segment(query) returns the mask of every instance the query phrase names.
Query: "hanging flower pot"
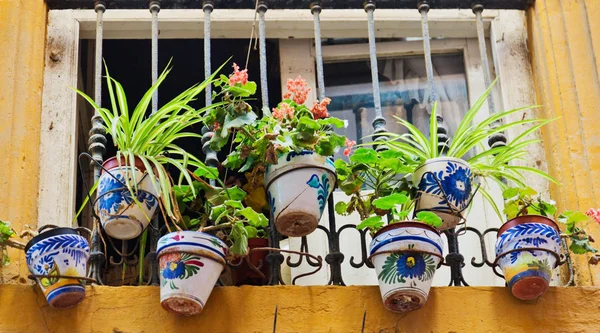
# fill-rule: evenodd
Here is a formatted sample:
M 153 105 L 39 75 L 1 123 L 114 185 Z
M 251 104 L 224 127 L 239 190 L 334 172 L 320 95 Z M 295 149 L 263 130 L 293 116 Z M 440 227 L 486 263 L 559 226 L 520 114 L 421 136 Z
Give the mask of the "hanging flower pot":
M 535 215 L 528 215 L 514 218 L 503 225 L 499 230 L 496 245 L 496 262 L 502 270 L 509 289 L 514 296 L 522 300 L 531 300 L 536 299 L 544 293 L 548 288 L 552 273 L 552 269 L 558 265 L 559 261 L 560 237 L 558 226 L 549 218 Z
M 96 204 L 96 211 L 104 229 L 108 235 L 116 239 L 126 240 L 138 237 L 148 225 L 158 206 L 157 191 L 159 185 L 155 186 L 142 161 L 136 158 L 135 163 L 135 179 L 129 165 L 123 157 L 119 163 L 114 157 L 104 162 L 103 166 L 108 172 L 103 171 L 98 184 L 98 198 Z M 136 194 L 139 204 L 135 202 L 126 184 L 126 178 L 128 178 Z M 137 183 L 137 191 L 134 185 L 134 178 Z
M 408 312 L 422 307 L 427 300 L 434 274 L 438 266 L 442 262 L 443 244 L 439 232 L 429 225 L 417 222 L 403 222 L 391 224 L 383 228 L 376 233 L 370 245 L 370 257 L 375 267 L 378 277 L 380 289 L 384 304 L 387 309 L 394 312 Z
M 265 238 L 248 238 L 248 245 L 250 252 L 247 258 L 251 264 L 247 263 L 246 258 L 243 259 L 238 266 L 232 268 L 232 272 L 233 284 L 237 286 L 246 285 L 264 285 L 268 281 L 270 276 L 269 271 L 269 266 L 266 259 L 269 252 L 267 251 L 252 251 L 253 248 L 269 247 L 269 240 Z M 251 265 L 258 269 L 259 267 L 260 274 L 249 266 Z
M 319 155 L 311 151 L 290 152 L 279 157 L 278 164 L 268 166 L 265 175 L 265 185 L 269 202 L 271 206 L 271 213 L 275 220 L 275 226 L 280 233 L 287 236 L 298 237 L 307 235 L 315 230 L 323 213 L 328 198 L 335 186 L 336 175 L 335 167 L 331 158 Z
M 460 221 L 460 213 L 466 209 L 471 201 L 472 181 L 473 176 L 469 164 L 461 159 L 446 157 L 441 157 L 428 160 L 414 171 L 413 180 L 414 185 L 418 187 L 418 194 L 416 202 L 415 212 L 424 211 L 429 211 L 433 212 L 441 218 L 443 222 L 442 226 L 436 229 L 443 230 L 455 227 Z
M 44 276 L 35 278 L 51 307 L 58 308 L 66 308 L 74 306 L 85 298 L 85 290 L 84 283 L 77 278 L 86 278 L 87 261 L 90 255 L 90 251 L 88 241 L 72 228 L 56 228 L 44 232 L 31 239 L 25 247 L 26 259 L 29 270 L 33 275 Z M 73 278 L 66 278 L 60 276 L 68 276 Z
M 189 316 L 199 314 L 203 309 L 211 293 L 213 288 L 225 266 L 228 248 L 219 238 L 205 233 L 192 231 L 181 231 L 167 234 L 159 239 L 157 250 L 160 270 L 160 281 L 161 305 L 165 310 L 179 314 Z

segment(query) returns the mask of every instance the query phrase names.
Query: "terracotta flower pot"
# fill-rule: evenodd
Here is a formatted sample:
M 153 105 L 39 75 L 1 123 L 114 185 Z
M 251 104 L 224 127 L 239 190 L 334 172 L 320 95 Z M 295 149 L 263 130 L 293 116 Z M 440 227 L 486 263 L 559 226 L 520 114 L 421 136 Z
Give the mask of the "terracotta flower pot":
M 250 253 L 248 259 L 253 266 L 258 268 L 261 264 L 260 272 L 265 276 L 263 277 L 249 266 L 245 259 L 242 260 L 239 266 L 232 268 L 232 272 L 233 284 L 237 286 L 246 285 L 253 285 L 257 286 L 264 285 L 268 282 L 270 276 L 269 271 L 269 266 L 266 260 L 269 251 L 255 251 Z M 248 245 L 250 250 L 257 248 L 270 246 L 267 238 L 250 238 L 248 241 Z
M 385 307 L 389 310 L 395 312 L 408 312 L 422 307 L 427 300 L 434 274 L 442 259 L 443 245 L 441 236 L 434 228 L 420 222 L 404 222 L 389 225 L 383 228 L 376 233 L 370 245 L 370 256 L 377 272 L 381 294 Z
M 277 164 L 268 166 L 265 175 L 265 185 L 272 215 L 275 220 L 275 226 L 280 233 L 287 236 L 298 237 L 308 235 L 315 230 L 322 215 L 328 198 L 335 186 L 336 174 L 332 158 L 319 155 L 311 151 L 303 151 L 298 153 L 292 152 L 280 156 Z
M 25 248 L 27 264 L 30 272 L 34 275 L 45 275 L 49 277 L 36 278 L 37 283 L 42 290 L 50 306 L 56 308 L 66 308 L 74 306 L 85 298 L 85 290 L 84 283 L 77 277 L 86 277 L 87 262 L 90 255 L 90 250 L 88 242 L 85 238 L 79 235 L 77 231 L 71 228 L 56 228 L 44 232 L 30 240 Z M 74 278 L 61 278 L 57 276 L 71 276 Z
M 175 313 L 188 316 L 199 314 L 203 309 L 211 293 L 213 288 L 225 266 L 228 247 L 219 238 L 205 233 L 190 231 L 183 231 L 169 233 L 159 239 L 157 251 L 160 271 L 160 281 L 161 305 L 165 310 Z
M 115 157 L 105 161 L 103 165 L 110 173 L 103 171 L 98 183 L 98 199 L 96 203 L 96 211 L 104 229 L 108 235 L 116 239 L 126 240 L 135 238 L 140 235 L 150 222 L 158 206 L 158 181 L 153 182 L 140 159 L 136 159 L 134 172 L 137 183 L 137 199 L 140 204 L 136 204 L 132 197 L 131 193 L 124 184 L 127 177 L 133 186 L 133 174 L 130 166 L 126 163 L 125 159 L 121 158 L 121 168 Z
M 473 176 L 469 164 L 461 159 L 446 157 L 441 157 L 428 160 L 416 169 L 413 176 L 413 184 L 418 187 L 419 193 L 416 202 L 415 211 L 431 211 L 440 217 L 443 221 L 443 225 L 437 228 L 439 230 L 446 230 L 454 227 L 459 223 L 460 219 L 455 212 L 461 212 L 466 209 L 471 200 L 472 194 L 472 186 Z
M 496 260 L 499 266 L 503 271 L 505 279 L 512 294 L 522 300 L 531 300 L 536 299 L 546 291 L 549 285 L 553 269 L 559 263 L 560 237 L 560 232 L 558 227 L 551 219 L 541 216 L 528 215 L 515 218 L 504 224 L 499 230 L 496 245 Z M 533 248 L 540 250 L 531 250 Z

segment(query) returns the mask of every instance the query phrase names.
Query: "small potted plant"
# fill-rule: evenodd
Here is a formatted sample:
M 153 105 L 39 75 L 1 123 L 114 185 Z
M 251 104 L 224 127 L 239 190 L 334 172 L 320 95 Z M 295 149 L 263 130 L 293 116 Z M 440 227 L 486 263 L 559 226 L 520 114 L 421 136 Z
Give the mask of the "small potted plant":
M 161 293 L 161 305 L 168 311 L 188 316 L 197 314 L 202 311 L 209 296 L 228 260 L 248 254 L 248 236 L 256 233 L 268 225 L 268 220 L 263 214 L 257 213 L 250 207 L 244 207 L 242 201 L 247 194 L 238 187 L 227 188 L 223 187 L 217 188 L 209 185 L 196 175 L 191 185 L 175 187 L 177 202 L 181 204 L 187 214 L 194 214 L 183 218 L 185 231 L 181 230 L 169 233 L 159 239 L 157 252 L 159 260 Z M 203 200 L 193 199 L 196 192 L 204 192 Z M 209 221 L 213 222 L 212 226 L 207 225 Z
M 170 178 L 164 165 L 171 165 L 181 172 L 181 180 L 191 184 L 192 179 L 186 171 L 189 166 L 204 170 L 205 177 L 214 177 L 218 176 L 196 157 L 175 144 L 175 140 L 186 137 L 201 137 L 201 135 L 184 131 L 191 125 L 201 122 L 203 113 L 219 104 L 196 110 L 187 105 L 212 82 L 215 74 L 204 81 L 189 88 L 164 105 L 154 113 L 146 117 L 152 96 L 170 72 L 169 65 L 156 82 L 145 94 L 133 110 L 129 110 L 125 93 L 120 83 L 110 76 L 106 67 L 106 80 L 111 103 L 111 109 L 102 108 L 83 92 L 75 90 L 92 105 L 101 117 L 106 131 L 110 135 L 118 149 L 116 156 L 105 161 L 101 176 L 92 189 L 97 189 L 96 211 L 107 234 L 113 238 L 125 240 L 137 237 L 146 228 L 157 209 L 160 200 L 168 217 L 177 220 L 173 210 Z
M 90 250 L 88 240 L 79 234 L 77 229 L 61 227 L 45 230 L 34 237 L 26 244 L 25 249 L 27 266 L 42 290 L 50 306 L 54 308 L 66 308 L 74 306 L 85 298 L 85 284 L 81 278 L 85 278 L 87 273 L 87 264 L 90 254 Z
M 10 222 L 0 220 L 0 263 L 2 266 L 6 266 L 10 263 L 10 259 L 7 252 L 7 248 L 15 244 L 13 240 L 12 240 L 16 235 L 15 231 L 11 227 Z
M 311 109 L 304 105 L 310 89 L 301 77 L 288 81 L 287 88 L 284 98 L 272 111 L 262 110 L 263 116 L 260 120 L 244 100 L 254 93 L 256 85 L 248 80 L 246 71 L 240 71 L 234 64 L 234 73 L 229 78 L 222 76 L 221 81 L 216 84 L 223 89 L 217 95 L 227 102 L 225 107 L 212 109 L 205 122 L 216 130 L 210 142 L 213 149 L 218 150 L 225 146 L 232 134 L 236 146 L 223 164 L 229 168 L 241 172 L 249 171 L 254 176 L 264 174 L 264 184 L 276 229 L 284 235 L 297 237 L 309 234 L 316 228 L 324 210 L 327 200 L 335 185 L 335 167 L 330 157 L 335 151 L 346 144 L 346 139 L 333 131 L 333 127 L 341 128 L 346 123 L 329 115 L 326 109 L 331 100 L 327 98 L 315 103 Z
M 339 186 L 351 198 L 348 203 L 340 202 L 335 207 L 337 212 L 341 215 L 358 212 L 362 221 L 356 228 L 361 229 L 369 229 L 373 237 L 370 247 L 370 258 L 374 265 L 378 276 L 380 289 L 384 305 L 388 310 L 396 312 L 406 312 L 420 308 L 425 304 L 436 269 L 442 263 L 443 243 L 440 234 L 435 228 L 441 226 L 442 220 L 432 212 L 419 211 L 413 219 L 409 219 L 409 215 L 414 206 L 414 201 L 410 198 L 415 195 L 415 190 L 406 178 L 396 176 L 407 171 L 406 157 L 402 153 L 391 150 L 380 152 L 367 148 L 358 148 L 350 158 L 350 163 L 337 159 L 336 164 Z M 388 216 L 389 220 L 386 226 L 383 220 L 383 216 Z M 361 191 L 364 185 L 373 191 Z
M 475 187 L 474 182 L 475 177 L 488 177 L 502 184 L 502 179 L 507 179 L 524 186 L 523 172 L 528 172 L 536 174 L 553 181 L 546 173 L 532 168 L 507 163 L 522 158 L 527 154 L 526 146 L 540 141 L 527 139 L 527 136 L 550 121 L 537 119 L 524 119 L 499 125 L 497 123 L 508 116 L 529 108 L 520 108 L 491 115 L 479 123 L 473 123 L 487 97 L 491 91 L 492 85 L 475 103 L 465 115 L 448 143 L 441 147 L 438 141 L 438 118 L 436 112 L 437 103 L 433 105 L 430 118 L 429 137 L 406 120 L 396 117 L 398 123 L 409 131 L 405 134 L 384 133 L 388 138 L 383 144 L 390 149 L 404 153 L 408 158 L 413 184 L 419 188 L 416 200 L 416 211 L 432 211 L 442 218 L 443 222 L 440 231 L 455 227 L 461 220 L 462 212 L 466 210 L 471 202 Z M 533 126 L 512 140 L 507 145 L 484 150 L 466 160 L 465 156 L 477 146 L 483 146 L 485 140 L 494 135 L 524 124 L 533 124 Z M 478 189 L 497 212 L 497 207 L 488 191 L 482 187 Z
M 572 252 L 577 254 L 598 252 L 590 244 L 591 239 L 585 232 L 581 224 L 590 221 L 590 217 L 580 212 L 566 211 L 558 216 L 558 220 L 566 225 L 566 230 L 562 235 L 558 226 L 552 219 L 557 211 L 554 202 L 543 200 L 536 191 L 528 187 L 519 188 L 507 188 L 503 193 L 505 200 L 505 213 L 508 221 L 499 229 L 496 245 L 496 262 L 503 271 L 507 285 L 514 296 L 522 300 L 533 300 L 541 296 L 548 288 L 553 270 L 560 261 L 560 242 L 561 236 L 570 238 L 571 244 L 569 248 Z

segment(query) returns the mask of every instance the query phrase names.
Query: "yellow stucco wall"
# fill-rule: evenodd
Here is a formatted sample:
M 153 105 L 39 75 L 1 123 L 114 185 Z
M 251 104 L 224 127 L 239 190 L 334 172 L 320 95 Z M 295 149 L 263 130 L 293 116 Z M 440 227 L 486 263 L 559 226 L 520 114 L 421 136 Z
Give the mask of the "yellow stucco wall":
M 37 223 L 37 196 L 39 165 L 38 158 L 43 77 L 46 22 L 46 8 L 44 0 L 0 0 L 0 78 L 0 219 L 9 220 L 18 232 L 27 224 L 31 224 L 34 228 Z M 22 251 L 10 249 L 8 254 L 13 258 L 13 262 L 9 267 L 0 268 L 0 283 L 23 282 L 27 271 Z
M 378 287 L 299 287 L 295 286 L 265 287 L 217 287 L 213 292 L 203 313 L 195 317 L 178 317 L 163 310 L 159 303 L 159 289 L 155 287 L 88 287 L 88 297 L 73 309 L 56 310 L 48 307 L 40 291 L 30 286 L 18 285 L 0 285 L 0 332 L 101 333 L 203 332 L 218 333 L 232 333 L 273 332 L 274 307 L 278 307 L 277 332 L 334 333 L 360 332 L 364 311 L 367 311 L 365 331 L 370 333 L 403 332 L 600 332 L 600 318 L 597 314 L 600 306 L 600 287 L 552 288 L 537 302 L 521 302 L 512 297 L 504 287 L 455 287 L 433 288 L 425 308 L 406 314 L 395 314 L 384 309 Z
M 591 207 L 600 207 L 600 118 L 600 20 L 600 0 L 536 0 L 535 5 L 528 13 L 529 45 L 530 49 L 538 102 L 543 106 L 542 111 L 544 117 L 550 118 L 561 117 L 544 129 L 543 136 L 550 173 L 560 181 L 563 186 L 552 186 L 551 192 L 561 209 L 576 209 L 584 211 Z M 590 267 L 587 263 L 587 258 L 583 256 L 576 256 L 576 282 L 581 285 L 600 285 L 600 267 Z M 589 225 L 587 230 L 600 242 L 600 229 L 598 225 Z

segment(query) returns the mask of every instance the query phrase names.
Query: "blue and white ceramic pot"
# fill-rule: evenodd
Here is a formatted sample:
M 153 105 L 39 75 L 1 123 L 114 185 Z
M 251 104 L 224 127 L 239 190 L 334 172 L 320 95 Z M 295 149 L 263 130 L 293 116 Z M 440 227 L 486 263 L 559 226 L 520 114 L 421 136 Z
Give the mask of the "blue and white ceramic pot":
M 559 261 L 560 241 L 560 232 L 558 227 L 551 219 L 542 216 L 528 215 L 514 218 L 503 225 L 499 230 L 496 245 L 496 261 L 502 270 L 508 286 L 514 296 L 522 300 L 531 300 L 536 299 L 546 291 L 550 282 L 553 268 L 557 266 Z M 534 248 L 540 250 L 532 250 Z
M 438 231 L 428 225 L 417 222 L 403 222 L 391 224 L 383 228 L 376 233 L 370 245 L 370 258 L 375 267 L 379 282 L 380 289 L 384 305 L 389 310 L 395 312 L 407 312 L 420 308 L 426 303 L 435 272 L 442 259 L 443 247 L 442 239 Z
M 77 277 L 86 277 L 87 262 L 90 255 L 90 249 L 87 239 L 79 235 L 76 230 L 69 228 L 56 228 L 44 232 L 30 240 L 25 248 L 27 265 L 32 275 L 44 275 L 35 279 L 42 290 L 50 306 L 56 308 L 66 308 L 74 306 L 85 298 L 85 291 L 84 282 Z M 74 278 L 62 278 L 58 276 L 68 276 Z
M 157 179 L 153 182 L 141 160 L 136 159 L 134 171 L 122 157 L 120 162 L 114 157 L 104 162 L 103 166 L 109 172 L 102 171 L 98 186 L 98 199 L 96 203 L 96 211 L 104 229 L 108 235 L 116 239 L 126 240 L 138 237 L 149 224 L 158 206 L 158 194 L 160 188 Z M 125 179 L 128 178 L 131 184 L 134 184 L 134 172 L 138 190 L 134 188 L 139 204 L 136 203 L 127 187 Z
M 267 191 L 267 196 L 271 209 L 272 216 L 275 220 L 275 226 L 281 234 L 293 237 L 300 237 L 312 233 L 316 228 L 322 215 L 329 196 L 335 187 L 336 175 L 333 160 L 329 157 L 322 156 L 310 151 L 303 151 L 299 152 L 290 152 L 279 156 L 277 165 L 268 165 L 265 175 L 265 187 Z
M 157 249 L 159 266 L 161 305 L 166 310 L 178 314 L 188 316 L 199 314 L 203 309 L 221 273 L 225 267 L 228 248 L 223 241 L 216 237 L 206 233 L 190 231 L 181 231 L 167 234 L 159 239 Z
M 459 223 L 460 219 L 457 213 L 465 210 L 470 202 L 472 194 L 472 185 L 473 177 L 471 169 L 468 163 L 461 159 L 446 157 L 441 157 L 428 160 L 416 169 L 413 175 L 413 182 L 419 191 L 417 197 L 415 211 L 431 211 L 440 217 L 443 221 L 443 225 L 437 228 L 439 230 L 446 230 L 454 227 Z

